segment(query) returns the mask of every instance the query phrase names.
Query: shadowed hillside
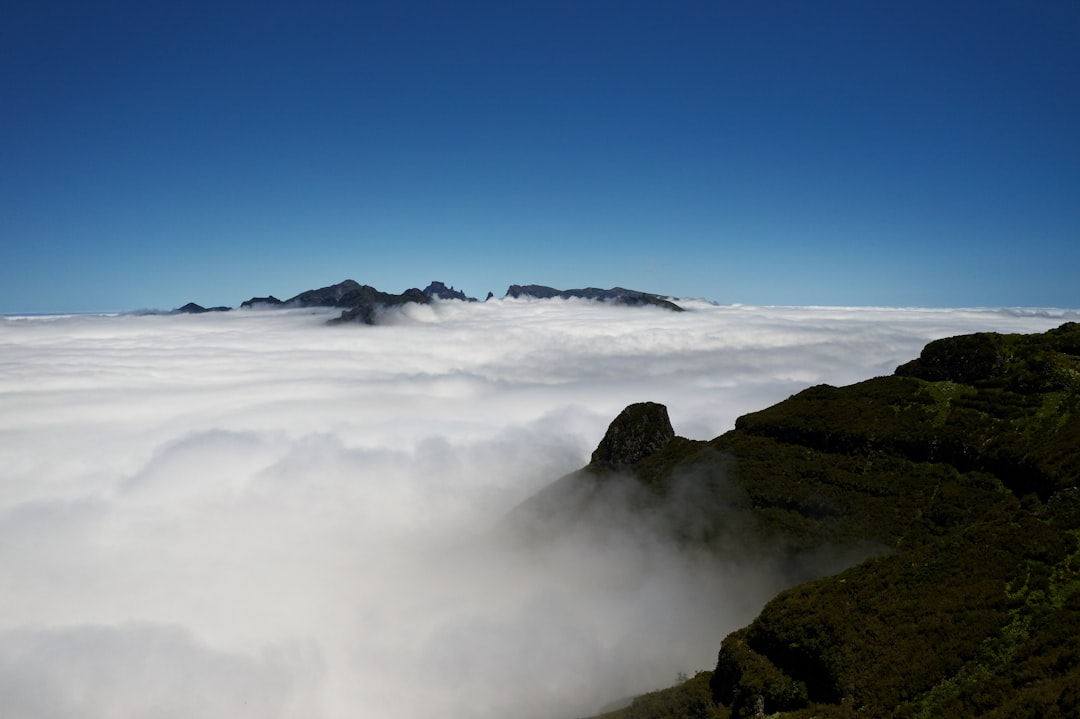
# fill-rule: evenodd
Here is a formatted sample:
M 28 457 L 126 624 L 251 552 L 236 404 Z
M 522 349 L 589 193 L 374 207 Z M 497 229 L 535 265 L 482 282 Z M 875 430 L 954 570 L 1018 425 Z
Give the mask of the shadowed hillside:
M 740 418 L 735 429 L 707 443 L 675 437 L 663 406 L 646 403 L 628 408 L 614 423 L 587 467 L 563 478 L 517 509 L 509 521 L 531 541 L 540 541 L 564 522 L 592 522 L 618 502 L 621 521 L 640 522 L 678 542 L 727 556 L 779 556 L 791 570 L 792 587 L 770 601 L 750 625 L 718 640 L 718 665 L 675 687 L 645 695 L 604 719 L 628 718 L 789 716 L 794 717 L 1078 716 L 1080 707 L 1080 324 L 1070 323 L 1038 335 L 977 334 L 935 341 L 893 374 L 846 387 L 814 386 L 772 407 Z

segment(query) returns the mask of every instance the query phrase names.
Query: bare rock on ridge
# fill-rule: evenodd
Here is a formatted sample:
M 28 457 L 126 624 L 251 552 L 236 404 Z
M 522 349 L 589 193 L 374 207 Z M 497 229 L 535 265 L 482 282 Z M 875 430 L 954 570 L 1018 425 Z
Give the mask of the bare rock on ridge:
M 675 437 L 666 406 L 651 402 L 643 402 L 627 406 L 610 425 L 604 437 L 591 457 L 591 464 L 595 466 L 617 469 L 630 466 L 662 449 Z

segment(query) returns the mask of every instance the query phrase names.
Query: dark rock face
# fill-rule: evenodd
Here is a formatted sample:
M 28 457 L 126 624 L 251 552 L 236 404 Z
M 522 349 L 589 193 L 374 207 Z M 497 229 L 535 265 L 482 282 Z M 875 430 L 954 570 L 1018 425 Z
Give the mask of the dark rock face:
M 468 297 L 462 292 L 453 288 L 453 286 L 447 287 L 442 281 L 433 281 L 422 291 L 428 298 L 447 300 L 453 299 L 474 302 L 478 300 Z
M 261 306 L 266 306 L 270 307 L 283 305 L 285 303 L 272 295 L 265 297 L 254 297 L 241 303 L 241 308 L 253 308 Z
M 632 465 L 664 448 L 675 436 L 668 414 L 666 406 L 657 403 L 646 402 L 633 404 L 625 408 L 610 425 L 603 439 L 591 456 L 591 465 L 613 469 L 618 469 Z
M 608 302 L 615 304 L 629 306 L 643 306 L 650 305 L 681 312 L 683 308 L 659 295 L 617 287 L 609 289 L 590 288 L 562 290 L 540 285 L 510 285 L 506 293 L 505 297 L 544 299 L 560 298 L 564 299 L 577 298 Z

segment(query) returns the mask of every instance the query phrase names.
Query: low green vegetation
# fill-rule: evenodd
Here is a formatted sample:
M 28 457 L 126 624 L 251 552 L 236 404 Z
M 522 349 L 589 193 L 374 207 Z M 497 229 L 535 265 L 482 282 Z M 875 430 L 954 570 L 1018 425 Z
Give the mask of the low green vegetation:
M 703 671 L 671 688 L 642 695 L 634 698 L 631 704 L 625 708 L 599 715 L 593 719 L 718 719 L 730 716 L 729 712 L 714 702 L 709 682 L 713 672 Z
M 718 640 L 718 665 L 671 688 L 637 697 L 628 707 L 603 715 L 604 719 L 708 717 L 1071 717 L 1080 716 L 1080 389 L 1080 324 L 1070 323 L 1038 335 L 977 334 L 935 341 L 894 374 L 842 388 L 814 386 L 772 407 L 740 418 L 734 430 L 707 443 L 676 438 L 627 469 L 592 466 L 565 479 L 544 500 L 548 513 L 560 513 L 559 495 L 581 504 L 599 500 L 601 488 L 618 482 L 635 486 L 632 521 L 648 521 L 678 539 L 729 556 L 755 552 L 779 553 L 793 566 L 822 551 L 856 548 L 863 561 L 831 576 L 814 575 L 776 596 L 750 625 Z M 692 505 L 692 522 L 681 515 Z

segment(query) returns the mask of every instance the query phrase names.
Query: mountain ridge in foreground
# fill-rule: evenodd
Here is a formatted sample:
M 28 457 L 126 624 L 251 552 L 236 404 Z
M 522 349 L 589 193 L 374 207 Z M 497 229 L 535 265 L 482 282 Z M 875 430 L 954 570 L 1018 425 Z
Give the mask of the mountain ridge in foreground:
M 619 501 L 621 521 L 643 523 L 676 542 L 725 556 L 779 558 L 793 568 L 790 588 L 770 600 L 750 624 L 718 639 L 716 666 L 672 688 L 637 697 L 629 705 L 602 715 L 604 719 L 791 717 L 1080 717 L 1080 352 L 1080 323 L 1067 323 L 1045 333 L 1029 335 L 973 334 L 934 341 L 892 374 L 839 388 L 821 384 L 738 420 L 734 429 L 708 442 L 676 437 L 661 404 L 630 405 L 612 424 L 588 466 L 553 483 L 513 511 L 507 523 L 529 541 L 540 541 L 570 523 L 590 523 Z M 844 566 L 813 561 L 829 552 Z

